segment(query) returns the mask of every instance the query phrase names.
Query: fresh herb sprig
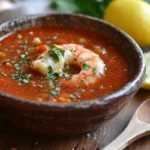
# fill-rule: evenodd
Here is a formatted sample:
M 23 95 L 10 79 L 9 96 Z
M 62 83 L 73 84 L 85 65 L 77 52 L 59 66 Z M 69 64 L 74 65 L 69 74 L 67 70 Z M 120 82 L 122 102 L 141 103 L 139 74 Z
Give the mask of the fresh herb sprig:
M 61 56 L 65 57 L 64 56 L 65 51 L 60 48 L 57 47 L 57 45 L 52 45 L 49 51 L 48 52 L 50 56 L 51 56 L 55 63 L 59 62 L 60 56 Z

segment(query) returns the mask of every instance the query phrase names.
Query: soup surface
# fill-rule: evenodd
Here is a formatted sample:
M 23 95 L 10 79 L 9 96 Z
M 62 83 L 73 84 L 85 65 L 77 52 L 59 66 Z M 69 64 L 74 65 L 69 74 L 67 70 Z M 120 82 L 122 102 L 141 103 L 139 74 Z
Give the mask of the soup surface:
M 77 102 L 82 101 L 95 99 L 111 93 L 117 90 L 126 84 L 128 80 L 128 69 L 125 61 L 121 54 L 117 52 L 116 48 L 112 46 L 110 41 L 106 41 L 100 35 L 95 32 L 72 28 L 56 27 L 38 27 L 36 28 L 30 28 L 13 34 L 0 41 L 0 90 L 15 96 L 42 102 L 63 103 Z M 48 67 L 42 62 L 44 58 L 49 64 Z M 68 61 L 66 60 L 67 52 L 68 48 Z M 81 56 L 84 52 L 88 55 Z M 78 61 L 83 59 L 83 63 Z M 43 66 L 48 68 L 44 69 Z M 78 63 L 71 63 L 76 62 Z

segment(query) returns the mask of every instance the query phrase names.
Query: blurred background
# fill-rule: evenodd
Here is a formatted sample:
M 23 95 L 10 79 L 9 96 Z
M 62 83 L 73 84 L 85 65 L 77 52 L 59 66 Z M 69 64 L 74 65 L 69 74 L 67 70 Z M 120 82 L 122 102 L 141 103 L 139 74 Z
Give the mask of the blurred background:
M 45 13 L 56 12 L 63 12 L 80 13 L 89 15 L 97 17 L 102 18 L 104 10 L 111 0 L 0 0 L 0 22 L 3 22 L 10 19 L 24 15 L 33 14 Z
M 50 6 L 51 2 L 51 0 L 0 0 L 0 23 L 5 21 L 8 20 L 24 15 L 35 14 L 44 13 L 48 13 L 53 11 L 55 10 L 52 10 Z

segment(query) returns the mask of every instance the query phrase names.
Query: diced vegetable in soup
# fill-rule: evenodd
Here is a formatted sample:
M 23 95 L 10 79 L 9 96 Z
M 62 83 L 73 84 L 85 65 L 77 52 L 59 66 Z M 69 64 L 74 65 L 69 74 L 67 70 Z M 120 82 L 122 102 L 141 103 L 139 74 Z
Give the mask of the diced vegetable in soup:
M 60 103 L 67 103 L 84 101 L 96 99 L 111 93 L 123 87 L 128 82 L 128 70 L 127 65 L 123 57 L 111 43 L 111 41 L 107 41 L 101 36 L 93 31 L 88 31 L 74 28 L 54 27 L 38 27 L 36 28 L 31 28 L 17 32 L 0 41 L 0 90 L 18 97 L 25 98 L 25 99 L 43 102 Z

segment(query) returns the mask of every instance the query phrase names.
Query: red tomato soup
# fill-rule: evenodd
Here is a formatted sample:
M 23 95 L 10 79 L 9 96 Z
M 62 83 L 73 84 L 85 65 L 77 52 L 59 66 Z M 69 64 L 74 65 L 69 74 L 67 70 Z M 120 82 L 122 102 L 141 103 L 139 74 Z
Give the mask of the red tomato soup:
M 111 45 L 109 41 L 105 41 L 101 36 L 93 31 L 88 31 L 74 28 L 54 27 L 38 27 L 36 28 L 31 28 L 17 32 L 0 41 L 0 90 L 15 96 L 35 101 L 57 103 L 65 103 L 85 101 L 101 97 L 111 93 L 123 87 L 128 82 L 128 71 L 127 64 L 121 54 Z

